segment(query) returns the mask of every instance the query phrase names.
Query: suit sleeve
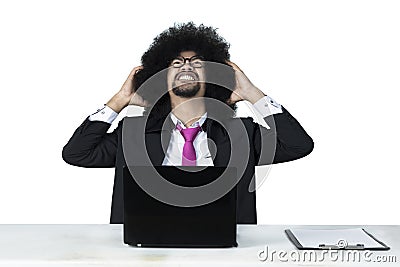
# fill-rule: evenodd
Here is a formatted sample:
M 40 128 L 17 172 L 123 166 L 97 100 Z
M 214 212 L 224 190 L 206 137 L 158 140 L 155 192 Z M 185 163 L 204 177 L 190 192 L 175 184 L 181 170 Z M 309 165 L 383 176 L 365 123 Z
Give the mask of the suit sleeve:
M 258 165 L 265 165 L 275 163 L 280 163 L 295 160 L 303 157 L 311 153 L 314 147 L 314 143 L 311 137 L 306 132 L 296 119 L 282 106 L 282 113 L 269 116 L 264 118 L 265 122 L 270 126 L 270 130 L 258 124 L 255 124 L 254 139 L 256 158 L 258 162 Z
M 106 133 L 110 127 L 110 124 L 102 121 L 91 121 L 87 118 L 76 130 L 68 142 L 63 148 L 62 155 L 63 160 L 69 164 L 82 167 L 114 167 L 115 165 L 118 138 L 117 133 L 117 129 L 110 133 Z

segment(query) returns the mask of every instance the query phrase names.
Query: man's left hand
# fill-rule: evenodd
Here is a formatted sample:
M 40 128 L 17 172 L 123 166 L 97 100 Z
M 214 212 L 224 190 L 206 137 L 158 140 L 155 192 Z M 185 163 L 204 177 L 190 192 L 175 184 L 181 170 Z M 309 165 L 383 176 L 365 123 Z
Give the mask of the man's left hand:
M 254 104 L 263 97 L 266 95 L 261 91 L 261 90 L 254 86 L 241 69 L 234 63 L 230 61 L 226 61 L 226 63 L 232 67 L 235 71 L 236 87 L 234 91 L 233 90 L 230 99 L 226 102 L 229 104 L 233 104 L 240 101 L 245 100 L 246 100 Z

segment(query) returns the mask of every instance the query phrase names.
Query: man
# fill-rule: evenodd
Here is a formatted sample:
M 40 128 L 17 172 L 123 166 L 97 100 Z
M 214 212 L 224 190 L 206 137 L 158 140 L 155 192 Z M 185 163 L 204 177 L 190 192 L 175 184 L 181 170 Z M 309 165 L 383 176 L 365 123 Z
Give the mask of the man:
M 239 173 L 240 177 L 237 199 L 237 223 L 257 223 L 254 177 L 255 166 L 289 161 L 300 158 L 310 153 L 313 148 L 313 141 L 291 114 L 273 99 L 267 96 L 248 79 L 236 64 L 229 61 L 229 44 L 210 27 L 196 26 L 191 22 L 169 28 L 154 39 L 153 43 L 142 57 L 142 65 L 133 69 L 120 90 L 106 104 L 102 109 L 88 117 L 75 132 L 63 150 L 63 159 L 69 164 L 85 167 L 115 167 L 114 189 L 110 223 L 123 223 L 122 172 L 123 166 L 146 165 L 148 158 L 152 165 L 161 165 L 244 166 Z M 255 123 L 249 118 L 233 118 L 236 103 L 243 100 L 249 101 L 264 118 L 270 129 L 265 128 Z M 111 123 L 122 109 L 129 104 L 145 107 L 144 116 L 124 119 L 113 133 L 106 133 Z

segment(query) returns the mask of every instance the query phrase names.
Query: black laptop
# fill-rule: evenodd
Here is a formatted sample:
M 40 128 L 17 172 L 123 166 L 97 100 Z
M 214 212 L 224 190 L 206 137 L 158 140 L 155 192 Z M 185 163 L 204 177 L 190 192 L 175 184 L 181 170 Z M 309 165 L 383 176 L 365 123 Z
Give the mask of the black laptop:
M 129 245 L 141 247 L 198 247 L 202 248 L 231 247 L 236 247 L 236 186 L 230 186 L 232 180 L 234 185 L 237 178 L 236 168 L 231 167 L 197 166 L 190 167 L 160 166 L 136 166 L 124 169 L 124 242 Z M 159 183 L 167 183 L 170 190 L 152 191 L 162 187 Z M 203 193 L 204 187 L 210 188 L 211 184 L 214 189 L 204 191 L 205 197 L 198 201 L 199 196 Z M 215 190 L 227 191 L 214 197 Z M 176 188 L 190 194 L 181 194 L 179 190 L 175 192 Z M 200 203 L 206 199 L 208 203 Z

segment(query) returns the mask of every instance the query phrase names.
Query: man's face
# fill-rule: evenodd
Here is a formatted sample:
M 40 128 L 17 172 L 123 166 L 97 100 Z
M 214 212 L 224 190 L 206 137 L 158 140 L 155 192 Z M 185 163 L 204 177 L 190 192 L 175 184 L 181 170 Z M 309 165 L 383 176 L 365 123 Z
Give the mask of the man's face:
M 204 62 L 195 52 L 191 51 L 185 51 L 180 53 L 180 55 L 171 62 L 167 77 L 168 81 L 167 81 L 169 93 L 181 97 L 186 98 L 190 98 L 196 96 L 204 96 L 205 90 L 205 85 L 204 81 L 205 79 Z

